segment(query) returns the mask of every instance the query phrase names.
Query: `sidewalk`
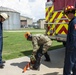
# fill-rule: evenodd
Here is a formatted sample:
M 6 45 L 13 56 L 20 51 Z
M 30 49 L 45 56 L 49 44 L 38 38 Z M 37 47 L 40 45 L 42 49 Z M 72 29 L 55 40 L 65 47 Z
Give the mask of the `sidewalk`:
M 5 66 L 3 69 L 0 69 L 0 75 L 62 75 L 64 60 L 64 50 L 65 52 L 64 48 L 60 49 L 51 51 L 48 52 L 50 56 L 51 60 L 51 62 L 44 62 L 44 56 L 41 61 L 40 70 L 39 71 L 37 70 L 38 71 L 28 69 L 26 72 L 22 73 L 23 69 L 27 63 L 28 62 L 30 61 L 29 57 L 26 56 L 24 57 L 19 58 L 6 61 Z

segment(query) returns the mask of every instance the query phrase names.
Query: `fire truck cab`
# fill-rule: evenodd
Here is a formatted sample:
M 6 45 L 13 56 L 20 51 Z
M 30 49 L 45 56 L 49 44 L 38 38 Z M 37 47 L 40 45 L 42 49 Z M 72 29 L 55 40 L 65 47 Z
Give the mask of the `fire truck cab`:
M 64 42 L 63 43 L 64 46 L 66 44 L 66 40 L 68 29 L 68 24 L 70 20 L 69 20 L 67 16 L 63 14 L 63 10 L 67 5 L 71 5 L 75 6 L 76 4 L 76 0 L 47 0 L 46 5 L 46 9 L 45 7 L 46 12 L 45 21 L 46 19 L 45 27 L 46 31 L 46 35 L 48 35 L 52 40 L 56 40 L 60 42 Z

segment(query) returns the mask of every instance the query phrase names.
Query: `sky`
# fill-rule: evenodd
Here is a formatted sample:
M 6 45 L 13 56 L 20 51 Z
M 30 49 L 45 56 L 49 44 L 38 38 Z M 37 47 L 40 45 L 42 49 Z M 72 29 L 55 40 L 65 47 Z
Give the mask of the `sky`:
M 13 9 L 18 12 L 20 12 L 21 15 L 24 16 L 28 17 L 33 18 L 34 21 L 38 21 L 36 20 L 45 18 L 45 6 L 46 0 L 0 0 L 0 6 L 7 7 Z

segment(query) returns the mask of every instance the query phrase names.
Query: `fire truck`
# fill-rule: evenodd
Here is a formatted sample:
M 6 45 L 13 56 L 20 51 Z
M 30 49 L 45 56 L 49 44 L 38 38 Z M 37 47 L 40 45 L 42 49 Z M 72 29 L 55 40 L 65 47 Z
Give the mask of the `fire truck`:
M 46 5 L 45 3 L 46 7 L 45 9 L 46 13 L 45 17 L 46 23 L 45 22 L 46 35 L 47 35 L 53 40 L 57 40 L 58 42 L 62 42 L 65 47 L 66 41 L 66 40 L 68 29 L 68 24 L 70 20 L 69 20 L 67 16 L 63 14 L 63 10 L 67 5 L 71 5 L 76 6 L 76 0 L 47 0 Z

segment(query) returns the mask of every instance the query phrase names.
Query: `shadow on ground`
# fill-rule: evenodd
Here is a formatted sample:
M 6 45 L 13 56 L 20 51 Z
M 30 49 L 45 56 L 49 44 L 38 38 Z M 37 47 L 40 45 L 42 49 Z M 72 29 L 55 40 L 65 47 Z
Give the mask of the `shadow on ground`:
M 28 61 L 24 62 L 16 63 L 13 63 L 9 65 L 17 66 L 22 69 L 24 69 L 24 68 L 28 63 Z
M 49 52 L 51 50 L 58 49 L 63 47 L 63 45 L 55 45 L 57 46 L 53 46 L 49 48 Z M 32 51 L 33 50 L 25 50 L 27 51 L 22 51 L 21 53 L 26 56 L 31 55 Z

